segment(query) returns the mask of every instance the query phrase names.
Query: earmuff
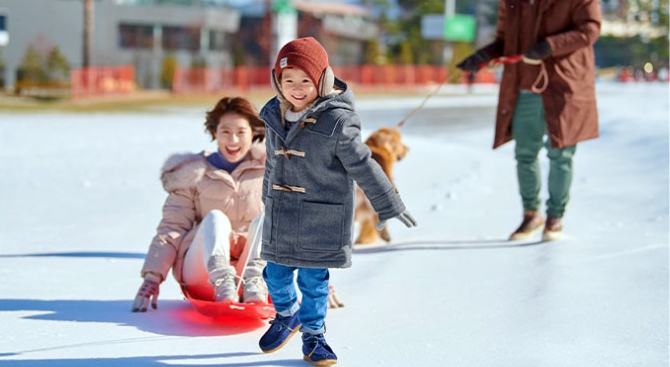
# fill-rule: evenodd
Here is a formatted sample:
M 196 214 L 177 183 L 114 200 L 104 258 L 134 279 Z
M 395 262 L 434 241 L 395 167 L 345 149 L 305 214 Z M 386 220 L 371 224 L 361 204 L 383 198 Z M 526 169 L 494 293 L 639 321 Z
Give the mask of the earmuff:
M 327 66 L 324 70 L 318 82 L 317 88 L 318 96 L 323 97 L 331 93 L 334 86 L 334 82 L 335 78 L 334 73 L 331 67 Z M 285 99 L 282 93 L 280 81 L 278 79 L 274 67 L 271 71 L 271 84 L 272 88 L 281 98 Z
M 334 85 L 334 80 L 335 78 L 334 73 L 331 67 L 327 66 L 323 72 L 319 81 L 318 89 L 318 93 L 319 97 L 323 97 L 331 93 L 333 89 Z

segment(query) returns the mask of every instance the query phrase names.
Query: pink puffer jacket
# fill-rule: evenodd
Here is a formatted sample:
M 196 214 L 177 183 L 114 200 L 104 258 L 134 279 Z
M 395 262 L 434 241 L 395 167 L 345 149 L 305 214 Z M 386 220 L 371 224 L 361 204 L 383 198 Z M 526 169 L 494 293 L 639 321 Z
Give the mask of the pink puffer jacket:
M 263 211 L 261 196 L 266 154 L 264 144 L 255 144 L 246 159 L 230 174 L 211 165 L 205 158 L 211 153 L 205 151 L 198 154 L 176 154 L 167 159 L 161 171 L 162 184 L 168 195 L 162 210 L 163 215 L 157 229 L 157 233 L 152 241 L 141 272 L 142 277 L 148 272 L 159 275 L 166 279 L 168 271 L 172 268 L 174 277 L 181 284 L 183 259 L 194 237 L 202 218 L 211 210 L 216 209 L 220 210 L 230 219 L 233 231 L 231 238 L 231 257 L 234 265 L 245 245 L 249 226 L 253 218 Z

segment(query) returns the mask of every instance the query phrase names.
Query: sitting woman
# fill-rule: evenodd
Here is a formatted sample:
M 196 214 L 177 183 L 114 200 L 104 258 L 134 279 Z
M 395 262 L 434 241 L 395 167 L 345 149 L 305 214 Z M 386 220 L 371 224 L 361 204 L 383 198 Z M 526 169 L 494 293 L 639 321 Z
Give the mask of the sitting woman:
M 161 179 L 168 196 L 163 206 L 163 215 L 149 249 L 141 272 L 144 282 L 138 292 L 132 308 L 133 312 L 146 311 L 151 298 L 151 306 L 156 309 L 160 283 L 165 280 L 170 268 L 185 295 L 197 299 L 228 303 L 268 303 L 268 291 L 261 274 L 265 264 L 259 257 L 260 246 L 252 246 L 253 236 L 259 234 L 259 222 L 263 209 L 261 195 L 266 153 L 264 144 L 254 144 L 264 141 L 265 126 L 253 105 L 247 99 L 224 97 L 206 115 L 205 129 L 217 143 L 219 151 L 212 153 L 206 151 L 196 154 L 177 154 L 170 157 L 163 165 Z M 238 284 L 241 284 L 242 292 L 239 300 Z

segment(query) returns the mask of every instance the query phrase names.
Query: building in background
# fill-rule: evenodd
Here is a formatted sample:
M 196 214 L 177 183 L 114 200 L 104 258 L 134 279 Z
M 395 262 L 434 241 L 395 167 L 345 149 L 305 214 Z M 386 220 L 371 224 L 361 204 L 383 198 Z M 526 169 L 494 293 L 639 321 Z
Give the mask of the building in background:
M 335 66 L 346 65 L 360 65 L 365 63 L 366 42 L 375 39 L 379 33 L 378 28 L 368 9 L 361 6 L 343 3 L 321 3 L 302 1 L 293 3 L 298 12 L 298 37 L 313 36 L 321 42 L 329 53 L 330 63 Z
M 261 66 L 273 64 L 279 48 L 276 31 L 276 23 L 277 3 L 292 7 L 297 14 L 297 37 L 314 37 L 322 43 L 329 55 L 331 65 L 337 66 L 348 65 L 361 65 L 365 63 L 365 54 L 368 41 L 375 39 L 379 33 L 377 24 L 368 8 L 358 5 L 339 2 L 275 1 L 272 6 L 269 2 L 256 2 L 240 8 L 242 12 L 241 26 L 236 41 L 235 49 L 241 52 L 244 65 L 253 66 Z
M 220 1 L 206 0 L 94 0 L 89 57 L 90 66 L 134 65 L 137 85 L 142 88 L 161 88 L 161 74 L 166 57 L 172 58 L 180 67 L 201 66 L 224 68 L 238 65 L 257 66 L 270 65 L 277 51 L 277 35 L 272 22 L 276 20 L 275 2 L 270 1 L 250 3 L 250 7 L 233 8 Z M 5 64 L 6 86 L 13 86 L 27 48 L 31 46 L 44 55 L 56 45 L 73 68 L 83 67 L 84 54 L 84 0 L 1 0 L 0 11 L 7 33 L 11 40 L 5 46 L 0 45 L 0 52 Z M 313 36 L 323 43 L 330 55 L 332 65 L 359 65 L 364 63 L 366 42 L 376 37 L 378 29 L 367 8 L 351 4 L 322 2 L 317 3 L 284 1 L 297 11 L 297 37 Z
M 174 57 L 179 65 L 204 65 L 216 67 L 233 66 L 231 39 L 238 33 L 241 13 L 235 9 L 216 6 L 185 6 L 176 1 L 167 2 L 153 1 L 127 2 L 117 0 L 94 0 L 94 4 L 90 50 L 90 66 L 134 65 L 137 85 L 143 88 L 160 88 L 160 75 L 163 62 L 166 57 Z M 73 68 L 82 67 L 83 57 L 84 5 L 83 0 L 1 0 L 0 7 L 9 41 L 0 50 L 5 65 L 4 74 L 8 86 L 14 85 L 17 72 L 28 47 L 32 46 L 42 53 L 46 53 L 56 45 Z

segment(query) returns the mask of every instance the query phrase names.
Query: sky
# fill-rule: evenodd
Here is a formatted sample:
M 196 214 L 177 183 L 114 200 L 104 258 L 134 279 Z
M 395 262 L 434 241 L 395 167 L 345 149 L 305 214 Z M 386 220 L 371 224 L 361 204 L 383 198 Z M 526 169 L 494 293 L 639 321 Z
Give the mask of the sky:
M 447 89 L 432 98 L 401 130 L 411 152 L 395 167 L 395 180 L 405 203 L 419 224 L 408 230 L 398 221 L 388 223 L 393 243 L 354 249 L 352 268 L 331 270 L 331 281 L 346 306 L 328 311 L 326 338 L 343 366 L 402 366 L 535 367 L 668 366 L 668 192 L 668 155 L 669 97 L 667 84 L 619 84 L 602 82 L 597 85 L 601 137 L 578 145 L 571 199 L 564 221 L 564 241 L 510 243 L 505 240 L 521 220 L 512 144 L 491 150 L 496 89 L 477 87 L 471 96 Z M 303 366 L 300 338 L 295 338 L 275 354 L 262 355 L 256 343 L 267 327 L 267 320 L 235 318 L 212 319 L 197 313 L 183 297 L 172 277 L 162 284 L 157 311 L 130 313 L 131 303 L 141 283 L 140 268 L 159 219 L 165 195 L 158 180 L 160 166 L 171 153 L 214 149 L 202 127 L 205 108 L 156 108 L 150 112 L 76 113 L 0 113 L 0 366 L 27 366 Z M 421 102 L 421 98 L 379 97 L 358 100 L 364 137 L 379 126 L 395 124 Z M 541 152 L 541 163 L 546 178 L 547 160 Z

